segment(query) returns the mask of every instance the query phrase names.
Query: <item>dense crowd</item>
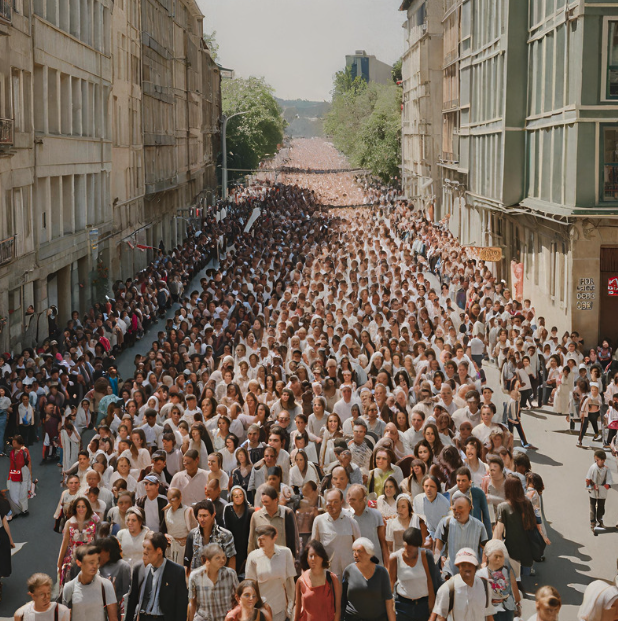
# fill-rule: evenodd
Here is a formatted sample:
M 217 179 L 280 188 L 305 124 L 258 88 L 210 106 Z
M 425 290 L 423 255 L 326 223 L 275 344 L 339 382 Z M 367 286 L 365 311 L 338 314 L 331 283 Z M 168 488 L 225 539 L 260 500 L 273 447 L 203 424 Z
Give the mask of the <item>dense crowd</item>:
M 603 526 L 604 504 L 612 480 L 603 446 L 615 441 L 612 423 L 618 420 L 618 376 L 609 343 L 586 352 L 575 331 L 559 338 L 528 301 L 517 302 L 484 262 L 473 260 L 446 229 L 430 222 L 388 190 L 375 196 L 374 208 L 322 211 L 313 192 L 290 185 L 258 184 L 231 198 L 224 221 L 208 215 L 180 248 L 160 252 L 156 261 L 133 279 L 115 284 L 112 299 L 83 317 L 76 313 L 62 332 L 0 365 L 0 422 L 11 445 L 8 495 L 0 500 L 0 577 L 11 573 L 10 519 L 28 514 L 28 498 L 34 491 L 32 444 L 41 441 L 43 461 L 59 462 L 63 488 L 53 516 L 58 539 L 58 603 L 51 603 L 52 578 L 34 573 L 27 586 L 33 600 L 15 613 L 23 621 L 115 621 L 120 618 L 147 621 L 305 621 L 511 620 L 521 616 L 522 577 L 534 572 L 549 542 L 543 510 L 544 481 L 533 470 L 528 452 L 536 450 L 524 429 L 522 409 L 549 403 L 573 425 L 582 422 L 578 442 L 596 443 L 595 462 L 586 475 L 593 531 Z M 618 620 L 618 587 L 597 580 L 588 585 L 578 619 L 585 621 Z M 141 336 L 176 301 L 173 317 L 165 321 L 146 356 L 136 356 L 133 377 L 120 378 L 114 355 Z M 546 585 L 536 593 L 536 621 L 556 621 L 562 603 L 558 590 Z M 485 377 L 485 365 L 497 365 L 507 402 L 501 407 Z M 194 291 L 188 283 L 218 255 L 218 265 L 207 270 Z M 248 233 L 244 227 L 257 206 L 262 212 Z M 585 436 L 588 421 L 596 436 Z

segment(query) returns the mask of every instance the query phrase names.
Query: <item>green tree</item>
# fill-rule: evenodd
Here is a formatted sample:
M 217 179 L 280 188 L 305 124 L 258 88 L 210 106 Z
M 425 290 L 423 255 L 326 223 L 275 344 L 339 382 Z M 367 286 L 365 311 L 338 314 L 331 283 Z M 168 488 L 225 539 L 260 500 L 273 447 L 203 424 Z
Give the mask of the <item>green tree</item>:
M 401 160 L 401 89 L 394 84 L 384 85 L 373 83 L 368 84 L 358 77 L 352 81 L 348 71 L 341 71 L 334 76 L 333 99 L 331 108 L 325 119 L 324 128 L 336 147 L 348 157 L 352 165 L 366 168 L 386 182 L 399 175 L 399 168 Z
M 219 45 L 216 40 L 216 31 L 211 32 L 210 34 L 206 33 L 203 34 L 203 39 L 210 52 L 213 61 L 218 62 L 219 60 Z
M 402 65 L 403 59 L 401 58 L 393 65 L 392 74 L 392 78 L 395 83 L 399 82 L 397 81 L 402 81 Z
M 235 118 L 228 123 L 227 134 L 228 167 L 255 169 L 266 156 L 276 153 L 278 146 L 282 143 L 286 123 L 282 115 L 282 110 L 274 97 L 274 90 L 261 78 L 251 77 L 247 79 L 222 80 L 222 113 L 228 117 L 238 112 L 248 111 L 249 113 Z M 229 173 L 230 180 L 243 176 L 245 173 Z

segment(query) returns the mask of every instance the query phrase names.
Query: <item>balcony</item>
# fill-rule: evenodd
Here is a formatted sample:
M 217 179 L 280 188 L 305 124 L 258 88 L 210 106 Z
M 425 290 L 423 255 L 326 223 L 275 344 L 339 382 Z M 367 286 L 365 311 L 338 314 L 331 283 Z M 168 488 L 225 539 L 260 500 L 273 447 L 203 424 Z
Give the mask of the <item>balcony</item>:
M 13 119 L 4 119 L 0 118 L 0 149 L 4 146 L 13 146 L 14 142 L 14 123 Z M 1 3 L 5 0 L 0 0 L 0 7 Z
M 15 256 L 15 235 L 0 242 L 0 266 L 7 264 L 14 260 Z
M 5 22 L 10 24 L 12 21 L 12 7 L 11 0 L 0 0 L 0 22 Z

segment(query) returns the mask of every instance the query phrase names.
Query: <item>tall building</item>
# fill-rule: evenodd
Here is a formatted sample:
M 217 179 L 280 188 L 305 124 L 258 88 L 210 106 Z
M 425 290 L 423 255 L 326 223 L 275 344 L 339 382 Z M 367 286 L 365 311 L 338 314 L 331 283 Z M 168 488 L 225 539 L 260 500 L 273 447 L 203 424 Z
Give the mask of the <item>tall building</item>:
M 618 342 L 618 329 L 614 320 L 618 309 L 618 107 L 618 2 L 573 4 L 563 0 L 495 0 L 443 0 L 440 22 L 442 27 L 441 81 L 443 92 L 440 154 L 431 161 L 441 169 L 440 213 L 450 216 L 449 225 L 465 245 L 501 248 L 502 258 L 493 264 L 496 275 L 510 283 L 519 298 L 530 298 L 548 326 L 579 331 L 590 348 L 605 336 Z M 423 115 L 412 108 L 412 119 L 404 113 L 403 126 L 421 121 Z M 435 73 L 425 87 L 433 92 Z M 417 196 L 416 190 L 405 186 L 409 197 Z
M 392 66 L 380 61 L 373 55 L 369 55 L 363 50 L 358 50 L 352 55 L 346 55 L 346 67 L 350 69 L 352 79 L 358 77 L 362 78 L 365 82 L 374 82 L 382 84 L 388 84 L 392 83 Z
M 402 66 L 403 107 L 402 118 L 402 186 L 408 197 L 414 197 L 422 207 L 433 211 L 441 191 L 441 178 L 438 163 L 442 147 L 442 28 L 442 8 L 440 3 L 423 0 L 405 0 L 399 9 L 406 12 L 407 18 L 403 25 L 406 35 Z
M 0 348 L 18 350 L 46 337 L 50 307 L 61 326 L 74 310 L 84 312 L 102 293 L 93 283 L 128 277 L 145 266 L 152 253 L 135 252 L 126 241 L 157 247 L 162 240 L 167 249 L 180 241 L 186 226 L 183 219 L 205 194 L 215 189 L 214 162 L 218 148 L 217 120 L 220 115 L 219 72 L 202 40 L 202 16 L 193 0 L 170 0 L 167 5 L 151 0 L 0 0 Z

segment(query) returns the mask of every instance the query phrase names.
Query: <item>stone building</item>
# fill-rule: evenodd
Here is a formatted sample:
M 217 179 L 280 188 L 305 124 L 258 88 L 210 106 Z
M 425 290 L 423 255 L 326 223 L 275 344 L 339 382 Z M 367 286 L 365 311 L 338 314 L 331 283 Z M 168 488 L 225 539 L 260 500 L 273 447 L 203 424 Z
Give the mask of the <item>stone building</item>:
M 533 301 L 538 316 L 545 316 L 548 327 L 580 331 L 587 346 L 595 346 L 600 338 L 609 337 L 618 345 L 618 331 L 614 318 L 618 312 L 618 244 L 618 58 L 618 3 L 570 2 L 566 0 L 497 0 L 443 0 L 442 7 L 442 73 L 443 105 L 441 156 L 434 159 L 441 171 L 442 191 L 440 197 L 442 215 L 449 215 L 449 226 L 465 245 L 501 247 L 502 259 L 493 265 L 496 273 L 513 287 L 518 280 L 517 294 Z M 403 116 L 404 131 L 409 119 Z
M 435 204 L 435 197 L 441 194 L 440 170 L 438 164 L 442 146 L 442 46 L 443 30 L 441 21 L 443 12 L 441 2 L 422 0 L 405 0 L 399 9 L 406 12 L 407 18 L 403 25 L 406 43 L 402 61 L 403 112 L 402 143 L 402 186 L 408 196 L 413 197 L 426 209 Z
M 49 308 L 59 325 L 65 323 L 73 310 L 84 312 L 94 300 L 102 298 L 103 287 L 92 285 L 130 276 L 145 266 L 152 253 L 132 250 L 134 244 L 171 247 L 181 239 L 187 224 L 176 216 L 188 215 L 205 193 L 214 191 L 214 160 L 218 150 L 217 120 L 220 115 L 219 73 L 202 40 L 202 16 L 194 0 L 169 0 L 166 5 L 153 0 L 0 0 L 0 349 L 17 350 L 47 336 Z

